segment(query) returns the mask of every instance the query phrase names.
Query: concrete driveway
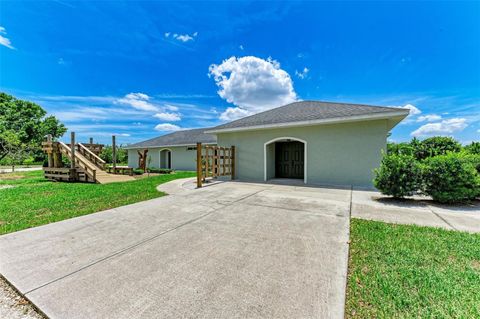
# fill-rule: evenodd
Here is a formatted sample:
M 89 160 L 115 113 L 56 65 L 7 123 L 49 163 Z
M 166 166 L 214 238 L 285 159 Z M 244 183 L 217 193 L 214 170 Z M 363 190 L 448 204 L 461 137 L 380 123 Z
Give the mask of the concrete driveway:
M 192 184 L 184 181 L 174 181 L 161 187 L 172 195 L 148 201 L 14 233 L 0 237 L 0 273 L 50 318 L 282 318 L 343 318 L 346 281 L 351 190 L 315 188 L 232 182 L 221 183 L 198 189 L 184 189 Z

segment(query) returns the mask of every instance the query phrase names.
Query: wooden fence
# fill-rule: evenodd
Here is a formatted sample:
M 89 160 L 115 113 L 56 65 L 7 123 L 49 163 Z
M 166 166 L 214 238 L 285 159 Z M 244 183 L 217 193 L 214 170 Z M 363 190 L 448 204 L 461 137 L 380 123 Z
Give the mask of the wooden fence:
M 197 187 L 202 187 L 202 183 L 209 177 L 215 178 L 221 176 L 230 176 L 232 180 L 235 179 L 235 146 L 228 147 L 224 147 L 209 145 L 202 145 L 201 143 L 197 143 Z

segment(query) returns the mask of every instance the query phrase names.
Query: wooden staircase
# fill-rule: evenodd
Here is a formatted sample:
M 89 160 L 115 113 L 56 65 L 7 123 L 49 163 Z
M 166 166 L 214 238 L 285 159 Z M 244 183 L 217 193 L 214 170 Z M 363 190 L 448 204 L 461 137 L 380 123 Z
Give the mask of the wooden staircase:
M 124 175 L 110 174 L 105 171 L 106 163 L 102 159 L 92 152 L 82 144 L 80 143 L 75 144 L 75 152 L 74 156 L 75 160 L 75 176 L 71 177 L 71 179 L 85 182 L 94 182 L 102 184 L 117 182 L 131 181 L 135 180 L 132 176 Z M 72 149 L 63 142 L 58 142 L 59 148 L 62 154 L 66 156 L 72 161 Z

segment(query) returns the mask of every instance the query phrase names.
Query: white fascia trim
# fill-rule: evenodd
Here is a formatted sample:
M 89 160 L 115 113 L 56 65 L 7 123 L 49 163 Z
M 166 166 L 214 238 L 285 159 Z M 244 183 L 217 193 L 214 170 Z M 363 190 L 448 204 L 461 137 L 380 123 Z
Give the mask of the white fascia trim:
M 268 179 L 267 176 L 267 147 L 268 145 L 277 141 L 288 140 L 293 140 L 298 141 L 304 143 L 304 184 L 307 184 L 308 180 L 307 171 L 307 141 L 299 138 L 293 137 L 278 137 L 264 143 L 264 180 L 266 183 Z
M 155 146 L 139 147 L 129 147 L 127 146 L 122 148 L 125 149 L 148 149 L 159 148 L 178 147 L 192 146 L 196 146 L 196 143 L 192 143 L 194 144 L 186 144 L 168 145 Z M 215 145 L 218 143 L 202 143 L 202 145 Z
M 242 131 L 257 130 L 276 128 L 291 127 L 297 127 L 319 125 L 325 124 L 344 123 L 360 121 L 367 120 L 388 119 L 400 116 L 406 117 L 409 114 L 408 111 L 399 111 L 397 112 L 390 112 L 386 114 L 385 113 L 354 116 L 344 117 L 339 117 L 327 119 L 312 120 L 306 121 L 301 121 L 285 123 L 270 124 L 264 125 L 259 125 L 244 127 L 234 128 L 230 128 L 214 130 L 208 130 L 203 133 L 221 133 Z

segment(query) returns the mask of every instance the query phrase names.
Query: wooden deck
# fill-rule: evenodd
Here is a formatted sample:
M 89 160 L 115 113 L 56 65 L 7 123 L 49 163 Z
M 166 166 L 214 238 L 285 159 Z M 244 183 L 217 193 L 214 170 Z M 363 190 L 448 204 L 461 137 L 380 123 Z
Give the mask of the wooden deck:
M 71 144 L 67 145 L 61 141 L 54 142 L 49 134 L 47 141 L 42 143 L 42 147 L 48 156 L 48 167 L 43 168 L 45 178 L 55 181 L 60 181 L 73 182 L 77 181 L 82 182 L 90 182 L 104 184 L 118 182 L 134 181 L 136 179 L 132 176 L 133 169 L 121 166 L 116 169 L 112 169 L 112 174 L 104 170 L 107 168 L 105 161 L 100 158 L 94 151 L 90 150 L 87 146 L 92 145 L 96 146 L 101 145 L 91 143 L 86 146 L 81 143 L 75 143 L 74 133 L 72 132 Z M 70 161 L 70 167 L 63 167 L 62 156 L 67 157 Z M 121 175 L 117 173 L 124 173 L 127 172 L 131 175 Z
M 119 182 L 133 181 L 136 179 L 132 176 L 126 175 L 111 174 L 104 171 L 97 171 L 96 175 L 96 179 L 98 183 L 103 184 Z

